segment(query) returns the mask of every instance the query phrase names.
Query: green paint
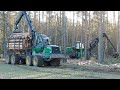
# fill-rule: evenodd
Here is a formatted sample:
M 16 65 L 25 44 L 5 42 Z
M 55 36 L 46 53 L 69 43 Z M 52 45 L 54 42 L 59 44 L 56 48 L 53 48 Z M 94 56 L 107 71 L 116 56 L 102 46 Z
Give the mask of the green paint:
M 66 53 L 68 54 L 73 53 L 72 47 L 66 47 Z M 81 57 L 81 50 L 80 52 L 81 49 L 82 48 L 78 49 L 77 50 L 76 48 L 78 57 Z M 82 49 L 82 56 L 84 56 L 84 49 Z
M 66 53 L 71 53 L 72 52 L 72 48 L 70 47 L 66 47 Z
M 45 47 L 43 51 L 43 55 L 46 56 L 50 56 L 51 52 L 52 54 L 52 49 L 49 47 Z

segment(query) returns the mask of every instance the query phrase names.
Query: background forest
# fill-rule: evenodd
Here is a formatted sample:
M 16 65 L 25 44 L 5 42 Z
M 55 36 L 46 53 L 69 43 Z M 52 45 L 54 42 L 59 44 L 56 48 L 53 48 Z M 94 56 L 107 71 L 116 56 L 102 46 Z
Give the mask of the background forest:
M 118 11 L 102 11 L 102 24 L 100 24 L 100 11 L 28 11 L 28 15 L 29 14 L 34 26 L 37 31 L 41 33 L 46 34 L 51 38 L 51 43 L 54 44 L 61 46 L 61 47 L 64 52 L 65 47 L 74 45 L 75 40 L 76 41 L 80 41 L 85 44 L 85 48 L 87 48 L 89 47 L 89 43 L 98 36 L 100 25 L 102 25 L 103 32 L 105 32 L 111 41 L 114 45 L 118 52 L 120 53 L 120 39 L 119 41 L 120 35 L 120 27 L 119 29 L 120 23 L 120 12 Z M 0 11 L 0 53 L 4 53 L 4 51 L 6 48 L 5 46 L 7 38 L 12 32 L 14 29 L 14 24 L 19 13 L 19 11 Z M 106 40 L 104 43 L 105 58 L 113 53 L 113 49 L 110 44 Z M 26 32 L 28 29 L 28 25 L 24 17 L 22 19 L 19 25 L 19 29 L 24 32 Z M 94 50 L 96 54 L 98 49 L 96 46 L 96 50 L 95 48 Z

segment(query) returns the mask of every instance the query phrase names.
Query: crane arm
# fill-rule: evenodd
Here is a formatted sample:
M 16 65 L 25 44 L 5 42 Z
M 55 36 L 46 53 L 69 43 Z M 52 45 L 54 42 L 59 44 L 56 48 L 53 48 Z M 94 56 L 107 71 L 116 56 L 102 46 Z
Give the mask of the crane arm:
M 15 23 L 15 30 L 13 31 L 17 30 L 18 26 L 18 25 L 20 22 L 23 16 L 25 16 L 26 19 L 28 23 L 29 27 L 30 28 L 28 32 L 31 34 L 31 40 L 32 38 L 31 42 L 32 48 L 34 46 L 33 42 L 35 37 L 35 31 L 32 25 L 32 21 L 31 21 L 29 16 L 26 11 L 21 11 L 19 14 Z
M 34 32 L 36 32 L 34 26 L 33 28 L 32 22 L 29 16 L 26 11 L 21 11 L 19 14 L 15 23 L 15 31 L 18 27 L 18 23 L 19 24 L 23 16 L 25 16 L 26 19 L 30 29 L 29 30 L 28 32 L 31 34 L 31 40 L 32 38 L 31 43 L 32 47 L 36 46 L 35 45 L 34 40 L 37 38 L 35 36 L 38 35 Z M 43 38 L 41 34 L 40 35 L 40 36 L 42 40 L 43 45 L 45 45 L 45 41 L 44 43 Z M 37 35 L 35 35 L 35 34 L 36 34 Z
M 18 27 L 18 25 L 20 21 L 23 16 L 23 12 L 20 12 L 18 17 L 17 18 L 17 19 L 15 23 L 15 31 Z
M 24 15 L 26 19 L 30 28 L 29 31 L 30 33 L 35 31 L 34 30 L 34 29 L 32 25 L 32 21 L 31 21 L 29 16 L 26 11 L 21 11 L 20 14 L 19 14 L 17 19 L 15 23 L 15 31 L 18 27 L 18 25 Z
M 109 41 L 112 46 L 114 50 L 115 53 L 117 51 L 113 44 L 110 40 L 106 34 L 107 33 L 103 33 L 103 37 L 104 37 Z
M 95 38 L 89 45 L 89 48 L 87 50 L 88 55 L 91 55 L 91 51 L 96 47 L 99 42 L 99 38 Z M 117 52 L 116 49 L 113 44 L 110 40 L 106 34 L 107 33 L 103 33 L 103 37 L 104 37 L 109 41 L 112 46 L 114 50 L 114 52 Z
M 90 51 L 95 48 L 99 41 L 99 38 L 95 38 L 89 45 L 91 47 L 89 49 Z M 109 41 L 113 48 L 116 53 L 116 49 L 108 37 L 105 33 L 103 33 L 103 37 L 104 37 Z

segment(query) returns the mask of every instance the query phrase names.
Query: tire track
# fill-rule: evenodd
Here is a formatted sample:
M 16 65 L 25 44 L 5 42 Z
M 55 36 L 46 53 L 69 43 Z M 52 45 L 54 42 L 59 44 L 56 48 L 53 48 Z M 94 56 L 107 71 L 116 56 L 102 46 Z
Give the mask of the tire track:
M 52 67 L 40 67 L 36 68 L 31 66 L 26 67 L 20 66 L 18 65 L 17 67 L 21 68 L 32 71 L 44 73 L 51 73 L 51 75 L 55 75 L 54 74 L 63 76 L 63 75 L 76 76 L 74 75 L 65 73 L 65 74 L 58 71 L 57 72 L 53 72 L 50 70 L 46 71 L 38 69 L 40 68 L 47 69 L 53 69 L 51 68 L 58 69 L 62 69 L 60 70 L 66 69 L 64 68 L 58 67 L 60 68 L 56 67 L 58 68 L 54 67 L 56 68 Z M 80 74 L 80 77 L 85 77 L 95 79 L 104 79 L 106 78 L 102 78 L 89 75 L 89 76 L 84 74 Z M 72 69 L 65 68 L 67 69 L 65 70 L 70 70 L 68 71 L 69 73 L 71 69 L 73 71 L 79 71 L 71 68 Z M 32 78 L 38 78 L 39 76 L 39 75 L 36 77 L 31 77 Z M 44 76 L 43 75 L 43 77 L 44 77 Z M 41 78 L 42 78 L 42 77 L 41 76 Z M 30 78 L 30 77 L 29 77 L 29 78 Z

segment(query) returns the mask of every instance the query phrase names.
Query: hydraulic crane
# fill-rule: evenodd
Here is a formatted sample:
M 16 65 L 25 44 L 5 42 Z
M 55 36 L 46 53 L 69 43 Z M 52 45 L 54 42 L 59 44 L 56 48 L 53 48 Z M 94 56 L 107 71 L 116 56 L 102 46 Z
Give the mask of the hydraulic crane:
M 91 54 L 92 55 L 91 51 L 96 47 L 99 42 L 99 38 L 95 38 L 89 45 L 89 48 L 87 50 L 87 54 L 88 58 L 86 59 L 90 59 Z M 105 37 L 111 45 L 113 47 L 114 51 L 113 57 L 116 58 L 120 55 L 118 54 L 116 49 L 106 34 L 107 33 L 103 33 L 103 37 Z
M 23 64 L 25 64 L 29 66 L 59 66 L 60 64 L 60 60 L 65 59 L 65 55 L 63 54 L 62 53 L 60 47 L 56 45 L 51 45 L 50 40 L 50 39 L 47 35 L 43 34 L 41 34 L 38 32 L 36 32 L 36 31 L 32 24 L 32 21 L 31 21 L 29 16 L 26 11 L 21 11 L 19 14 L 15 23 L 15 27 L 13 32 L 8 39 L 7 46 L 7 50 L 6 63 L 11 64 L 19 64 L 21 62 Z M 22 33 L 21 30 L 18 29 L 18 25 L 20 22 L 23 16 L 25 16 L 26 19 L 29 26 L 29 29 L 27 33 Z

